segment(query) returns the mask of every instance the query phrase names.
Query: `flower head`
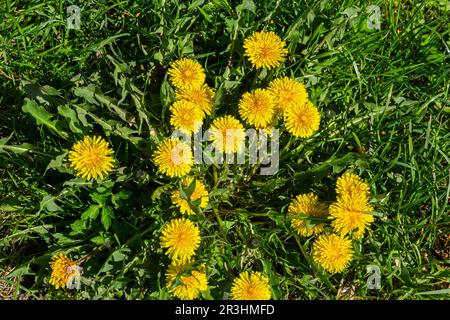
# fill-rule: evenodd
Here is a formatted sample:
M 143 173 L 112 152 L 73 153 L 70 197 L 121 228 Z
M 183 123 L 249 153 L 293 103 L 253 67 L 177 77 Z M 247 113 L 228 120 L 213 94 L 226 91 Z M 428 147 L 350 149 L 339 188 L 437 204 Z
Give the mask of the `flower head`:
M 99 178 L 103 179 L 104 175 L 108 174 L 113 169 L 114 160 L 112 156 L 113 150 L 108 147 L 108 143 L 101 137 L 97 136 L 92 137 L 86 136 L 83 140 L 76 142 L 69 153 L 69 158 L 70 166 L 74 168 L 76 175 L 88 180 Z
M 163 227 L 161 239 L 161 248 L 167 248 L 166 254 L 172 259 L 174 264 L 181 264 L 189 261 L 194 254 L 200 243 L 200 229 L 189 220 L 182 218 L 180 219 L 173 219 Z
M 215 93 L 208 85 L 204 84 L 203 86 L 186 89 L 181 89 L 176 91 L 176 98 L 180 100 L 187 100 L 195 104 L 196 107 L 203 112 L 204 116 L 212 114 L 213 101 Z
M 260 129 L 266 128 L 273 120 L 275 103 L 272 94 L 268 90 L 262 89 L 256 89 L 255 91 L 249 92 L 244 93 L 239 103 L 239 112 L 242 118 L 246 121 L 251 125 L 255 126 L 255 128 Z
M 235 118 L 231 116 L 227 115 L 228 116 L 217 117 L 213 122 L 209 131 L 211 134 L 211 139 L 216 147 L 220 152 L 231 153 L 237 152 L 244 143 L 245 135 L 244 128 L 242 124 Z
M 176 88 L 181 89 L 198 88 L 202 86 L 205 80 L 205 73 L 203 68 L 197 61 L 190 59 L 186 58 L 182 58 L 172 63 L 170 68 L 168 72 L 170 77 L 171 82 Z
M 304 85 L 294 80 L 287 77 L 284 77 L 273 80 L 269 85 L 269 89 L 273 96 L 276 105 L 276 109 L 283 114 L 286 109 L 295 105 L 304 105 L 308 100 L 308 94 L 306 89 Z
M 79 278 L 81 275 L 81 269 L 76 262 L 67 257 L 63 253 L 59 253 L 52 258 L 51 267 L 52 271 L 51 276 L 49 283 L 53 285 L 57 289 L 62 288 L 66 288 L 70 287 L 71 283 L 74 278 Z
M 188 134 L 194 133 L 198 131 L 202 124 L 203 118 L 203 112 L 193 103 L 187 100 L 179 100 L 174 102 L 170 109 L 171 113 L 170 123 L 176 128 Z
M 301 194 L 296 197 L 290 204 L 288 210 L 288 214 L 302 214 L 313 217 L 321 218 L 327 216 L 327 209 L 325 205 L 318 200 L 318 196 L 311 193 L 306 194 Z M 310 236 L 314 234 L 318 234 L 322 232 L 324 227 L 324 223 L 318 223 L 310 228 L 308 228 L 305 220 L 300 218 L 294 218 L 291 223 L 293 228 L 296 229 L 299 234 L 306 237 Z
M 257 68 L 264 68 L 271 69 L 280 65 L 281 62 L 284 58 L 288 51 L 287 51 L 285 42 L 280 39 L 274 32 L 260 31 L 262 32 L 255 32 L 250 36 L 244 40 L 245 56 L 247 56 L 252 64 Z
M 286 130 L 297 137 L 307 138 L 313 135 L 313 133 L 319 129 L 320 115 L 316 107 L 309 101 L 304 104 L 296 104 L 287 108 L 284 114 Z
M 352 194 L 345 194 L 337 197 L 337 202 L 330 205 L 329 210 L 330 216 L 333 218 L 332 225 L 335 231 L 343 235 L 351 233 L 354 238 L 361 238 L 365 230 L 369 228 L 370 224 L 374 221 L 374 216 L 368 213 L 374 210 L 369 204 L 367 195 L 363 192 L 362 193 Z
M 158 167 L 161 172 L 171 177 L 180 177 L 188 174 L 191 169 L 193 162 L 193 156 L 190 147 L 186 144 L 178 140 L 166 139 L 158 144 L 157 148 L 153 155 L 153 159 L 155 163 Z
M 196 179 L 194 189 L 190 197 L 190 201 L 199 201 L 198 207 L 202 209 L 206 207 L 209 201 L 208 192 L 206 189 L 204 184 L 200 181 Z M 172 201 L 180 210 L 181 214 L 196 214 L 192 209 L 187 201 L 181 197 L 180 191 L 176 189 L 176 191 L 172 193 Z M 182 187 L 186 188 L 190 186 L 194 179 L 191 177 L 187 177 L 182 180 Z
M 368 197 L 370 193 L 370 188 L 368 184 L 361 179 L 358 175 L 351 173 L 345 173 L 337 179 L 336 187 L 336 191 L 338 195 L 351 194 L 349 195 L 356 194 L 366 194 Z
M 320 264 L 323 268 L 329 272 L 333 273 L 337 273 L 341 272 L 348 266 L 352 259 L 353 253 L 351 241 L 347 238 L 334 234 L 324 235 L 326 234 L 320 236 L 314 243 L 313 248 L 313 257 L 316 262 Z
M 195 269 L 192 269 L 192 262 L 187 262 L 182 264 L 175 264 L 171 263 L 166 273 L 166 286 L 174 296 L 180 299 L 187 300 L 192 300 L 198 298 L 201 292 L 207 291 L 208 287 L 206 274 L 204 271 L 204 267 L 203 265 Z M 177 279 L 181 284 L 176 285 Z
M 269 300 L 271 297 L 271 291 L 269 283 L 268 278 L 259 272 L 250 272 L 245 271 L 240 274 L 239 277 L 234 279 L 232 284 L 231 291 L 231 300 Z

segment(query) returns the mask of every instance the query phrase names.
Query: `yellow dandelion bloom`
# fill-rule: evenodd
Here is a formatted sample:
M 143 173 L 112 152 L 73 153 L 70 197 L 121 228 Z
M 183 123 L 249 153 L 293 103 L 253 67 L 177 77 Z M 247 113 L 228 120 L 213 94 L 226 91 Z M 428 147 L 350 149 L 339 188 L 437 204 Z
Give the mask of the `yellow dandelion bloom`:
M 262 32 L 255 32 L 250 36 L 244 40 L 245 57 L 247 56 L 252 65 L 259 69 L 264 68 L 271 69 L 279 66 L 281 62 L 287 54 L 286 43 L 279 38 L 274 32 L 260 31 Z
M 296 197 L 290 204 L 288 210 L 288 214 L 302 214 L 314 217 L 326 217 L 327 213 L 327 209 L 325 205 L 319 201 L 318 196 L 312 193 L 306 194 L 301 194 Z M 297 230 L 298 233 L 303 236 L 308 237 L 314 234 L 316 235 L 322 232 L 324 228 L 325 223 L 319 223 L 308 229 L 305 220 L 300 218 L 294 218 L 291 222 L 292 227 Z
M 338 195 L 351 194 L 366 194 L 368 197 L 370 193 L 370 188 L 368 184 L 361 179 L 358 175 L 351 173 L 345 173 L 337 179 L 336 187 L 336 191 Z
M 161 248 L 167 248 L 166 254 L 172 259 L 174 264 L 181 264 L 189 261 L 194 254 L 196 249 L 199 247 L 200 240 L 200 231 L 198 227 L 194 225 L 192 221 L 182 218 L 180 219 L 173 219 L 163 227 L 161 239 Z
M 194 133 L 198 131 L 202 124 L 203 118 L 203 112 L 193 103 L 189 101 L 185 100 L 178 100 L 170 107 L 171 115 L 170 121 L 171 125 L 180 130 L 188 134 Z
M 285 121 L 285 125 L 288 132 L 297 137 L 307 138 L 313 135 L 313 133 L 319 129 L 320 120 L 320 116 L 319 112 L 315 106 L 309 101 L 304 104 L 296 104 L 286 109 L 284 115 Z
M 268 90 L 262 89 L 257 89 L 251 92 L 245 92 L 239 102 L 239 113 L 242 118 L 251 125 L 258 129 L 262 129 L 267 127 L 272 121 L 274 116 L 275 108 L 274 110 L 275 104 L 274 99 L 272 95 Z
M 314 260 L 318 263 L 327 271 L 331 273 L 338 273 L 343 271 L 350 263 L 352 259 L 353 253 L 351 240 L 345 237 L 340 236 L 335 234 L 328 234 L 330 235 L 323 234 L 314 242 L 313 247 L 313 256 Z
M 343 235 L 351 233 L 354 238 L 357 239 L 361 238 L 365 230 L 369 228 L 370 224 L 374 221 L 373 215 L 369 214 L 368 213 L 374 210 L 369 204 L 367 195 L 364 193 L 359 193 L 357 194 L 346 194 L 337 197 L 337 202 L 330 205 L 329 210 L 330 216 L 333 218 L 332 225 L 335 231 Z
M 109 148 L 108 143 L 101 137 L 97 136 L 91 137 L 87 135 L 84 139 L 75 143 L 69 153 L 68 159 L 70 163 L 70 167 L 74 168 L 76 175 L 88 180 L 95 179 L 99 177 L 102 179 L 106 175 L 112 170 L 114 163 L 113 155 L 113 150 Z
M 170 264 L 166 273 L 166 286 L 173 295 L 178 298 L 184 300 L 192 300 L 198 298 L 200 294 L 208 289 L 208 285 L 206 273 L 204 271 L 204 267 L 203 265 L 189 272 L 188 271 L 192 266 L 193 262 L 188 262 L 181 264 Z M 176 286 L 175 286 L 177 278 L 182 283 Z
M 203 67 L 196 61 L 191 59 L 185 58 L 174 61 L 168 71 L 172 85 L 179 89 L 198 88 L 202 86 L 205 80 L 205 73 Z
M 188 174 L 193 164 L 193 156 L 190 147 L 185 143 L 177 140 L 167 139 L 158 144 L 157 148 L 153 155 L 153 160 L 156 165 L 161 172 L 171 177 L 181 177 Z
M 213 122 L 209 131 L 211 134 L 211 139 L 214 145 L 220 152 L 231 153 L 237 152 L 244 144 L 245 134 L 244 128 L 242 124 L 237 119 L 232 116 L 226 115 L 228 116 L 217 117 Z
M 271 297 L 271 291 L 268 278 L 259 272 L 250 272 L 245 271 L 240 274 L 239 277 L 234 279 L 232 284 L 231 291 L 231 300 L 269 300 Z
M 81 277 L 81 269 L 76 262 L 67 257 L 63 253 L 59 253 L 53 257 L 50 265 L 52 270 L 51 276 L 49 282 L 51 284 L 57 289 L 66 288 L 70 286 L 75 277 Z
M 208 192 L 204 184 L 200 181 L 196 179 L 194 190 L 190 197 L 191 202 L 193 201 L 200 200 L 198 207 L 202 209 L 206 207 L 209 201 Z M 179 208 L 181 213 L 190 215 L 195 213 L 191 208 L 186 200 L 182 198 L 179 190 L 172 193 L 172 203 Z M 182 187 L 186 188 L 191 185 L 193 181 L 193 177 L 187 177 L 182 180 Z
M 306 89 L 304 85 L 294 80 L 287 77 L 283 77 L 273 80 L 269 85 L 269 90 L 274 97 L 275 102 L 276 106 L 276 111 L 280 112 L 283 114 L 286 109 L 295 105 L 303 105 L 307 103 L 308 99 L 308 94 Z
M 193 88 L 185 89 L 181 89 L 176 91 L 176 98 L 180 100 L 187 100 L 195 104 L 197 108 L 203 112 L 204 116 L 211 115 L 212 112 L 213 102 L 215 94 L 214 91 L 207 85 L 205 84 L 201 86 Z

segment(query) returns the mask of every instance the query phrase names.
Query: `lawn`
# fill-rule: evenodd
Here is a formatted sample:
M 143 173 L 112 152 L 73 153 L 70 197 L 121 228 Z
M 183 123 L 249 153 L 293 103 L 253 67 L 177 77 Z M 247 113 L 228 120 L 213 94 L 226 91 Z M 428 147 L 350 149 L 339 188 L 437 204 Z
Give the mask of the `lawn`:
M 261 276 L 271 299 L 449 299 L 450 287 L 450 6 L 449 1 L 387 1 L 190 0 L 2 0 L 0 6 L 0 299 L 176 299 L 187 280 L 200 272 L 207 283 L 194 296 L 200 299 L 227 299 L 233 296 L 237 279 L 247 272 Z M 306 89 L 311 106 L 320 116 L 320 126 L 304 138 L 292 133 L 287 115 L 269 118 L 279 134 L 279 165 L 275 172 L 260 175 L 261 163 L 198 163 L 181 176 L 170 176 L 154 156 L 174 130 L 174 105 L 179 99 L 179 89 L 169 71 L 181 58 L 188 58 L 200 65 L 206 77 L 204 82 L 214 93 L 209 114 L 203 117 L 203 130 L 213 126 L 220 117 L 231 114 L 246 130 L 256 126 L 240 112 L 243 94 L 269 88 L 275 79 L 287 77 Z M 369 188 L 364 216 L 372 219 L 361 237 L 338 232 L 331 212 L 342 196 L 336 186 L 349 172 L 360 177 Z M 100 178 L 82 177 L 69 158 L 76 143 L 91 135 L 101 137 L 110 148 L 114 166 Z M 175 219 L 184 219 L 200 233 L 201 241 L 186 261 L 193 262 L 168 283 L 167 271 L 176 261 L 161 239 Z M 250 60 L 243 43 L 256 32 L 271 31 L 285 43 L 286 55 L 274 68 L 257 68 Z M 350 244 L 351 258 L 342 270 L 331 272 L 317 256 L 319 238 L 337 234 Z M 77 288 L 54 286 L 55 257 L 64 254 L 68 266 L 76 266 Z M 305 211 L 288 209 L 298 195 L 315 194 L 327 217 L 314 219 Z M 305 236 L 295 228 L 294 221 L 305 224 L 307 232 L 321 225 L 322 231 Z M 205 186 L 207 205 L 192 196 L 199 185 Z M 172 195 L 178 192 L 191 214 L 181 212 Z M 185 182 L 184 176 L 195 178 Z

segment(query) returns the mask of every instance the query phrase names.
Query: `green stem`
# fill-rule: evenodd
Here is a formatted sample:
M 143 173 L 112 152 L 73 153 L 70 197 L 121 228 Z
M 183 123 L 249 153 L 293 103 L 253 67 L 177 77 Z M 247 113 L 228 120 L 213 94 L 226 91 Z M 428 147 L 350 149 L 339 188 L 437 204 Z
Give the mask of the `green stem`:
M 282 162 L 287 156 L 292 155 L 292 154 L 294 150 L 290 150 L 290 147 L 292 143 L 295 139 L 296 138 L 291 137 L 287 144 L 284 146 L 280 153 L 280 162 Z M 295 149 L 295 150 L 302 149 L 304 144 L 302 143 L 300 146 Z
M 257 69 L 255 76 L 252 82 L 250 90 L 251 89 L 253 89 L 255 87 L 257 80 L 258 79 L 261 72 L 261 69 Z
M 239 28 L 239 24 L 241 17 L 241 13 L 239 10 L 238 15 L 238 17 L 236 23 L 236 25 L 231 43 L 230 53 L 227 65 L 227 67 L 231 68 L 232 66 L 232 59 L 236 44 L 237 36 Z M 229 81 L 229 77 L 228 75 L 228 79 Z
M 217 186 L 219 180 L 217 170 L 217 168 L 214 164 L 213 169 L 213 174 L 214 186 Z
M 300 250 L 310 266 L 311 266 L 313 273 L 316 278 L 319 278 L 331 288 L 335 291 L 336 291 L 336 289 L 334 285 L 329 281 L 328 277 L 323 277 L 319 271 L 318 271 L 316 266 L 313 262 L 309 254 L 307 254 L 297 235 L 294 235 L 296 241 L 300 249 Z
M 223 221 L 220 216 L 218 210 L 218 208 L 213 208 L 214 213 L 216 218 L 219 225 L 220 233 L 221 231 L 223 238 L 224 236 L 224 241 L 226 238 L 226 233 L 223 227 Z

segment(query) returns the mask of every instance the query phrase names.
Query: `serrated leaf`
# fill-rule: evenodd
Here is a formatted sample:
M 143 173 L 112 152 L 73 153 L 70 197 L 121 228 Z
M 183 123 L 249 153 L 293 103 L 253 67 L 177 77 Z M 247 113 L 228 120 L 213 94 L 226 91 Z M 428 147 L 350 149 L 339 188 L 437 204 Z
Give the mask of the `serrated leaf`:
M 67 151 L 62 154 L 58 155 L 55 159 L 52 159 L 46 168 L 44 174 L 50 169 L 56 170 L 62 173 L 70 173 L 71 171 L 63 162 L 66 157 L 68 153 Z
M 60 96 L 61 94 L 60 90 L 57 89 L 48 85 L 45 85 L 40 88 L 42 92 L 46 95 L 55 96 Z
M 106 231 L 107 230 L 108 230 L 111 225 L 112 220 L 113 216 L 113 208 L 108 206 L 106 206 L 102 208 L 101 215 L 101 221 Z
M 107 236 L 106 239 L 103 235 L 99 235 L 91 239 L 90 240 L 90 241 L 98 245 L 102 245 L 103 244 L 107 241 L 108 241 L 108 240 Z
M 88 219 L 95 220 L 97 217 L 100 211 L 100 207 L 97 205 L 92 205 L 84 212 L 83 213 L 81 217 L 82 220 L 86 220 Z
M 88 111 L 79 106 L 75 106 L 76 111 L 77 115 L 77 117 L 80 121 L 84 127 L 89 128 L 87 127 L 92 127 L 92 126 L 88 121 L 86 117 Z
M 144 100 L 143 100 L 145 96 L 143 92 L 138 89 L 128 78 L 125 78 L 126 83 L 126 87 L 129 88 L 131 97 L 134 104 L 138 113 L 139 123 L 138 132 L 141 133 L 143 121 L 144 122 L 146 123 L 149 130 L 152 130 L 153 128 L 150 124 L 148 111 L 147 111 L 145 107 Z
M 234 221 L 222 221 L 222 226 L 225 232 L 229 232 L 229 231 L 236 222 Z
M 106 199 L 108 195 L 97 193 L 93 193 L 92 195 L 91 193 L 91 198 L 101 206 L 104 206 L 106 203 Z
M 139 132 L 130 128 L 121 126 L 119 123 L 115 128 L 114 133 L 127 140 L 128 140 L 135 145 L 137 145 L 141 142 L 143 138 L 138 136 L 133 136 L 133 134 L 139 134 Z
M 10 139 L 8 138 L 3 138 L 1 139 L 0 140 L 0 153 L 6 153 L 9 151 L 18 154 L 22 154 L 33 150 L 36 149 L 34 146 L 28 143 L 23 143 L 19 145 L 6 145 L 6 142 Z
M 131 252 L 130 249 L 126 248 L 121 248 L 117 250 L 111 255 L 111 260 L 116 261 L 114 262 L 119 262 L 125 260 L 127 257 L 128 259 L 128 254 Z
M 243 0 L 241 5 L 236 6 L 236 11 L 239 15 L 243 10 L 247 10 L 253 12 L 251 13 L 255 13 L 256 9 L 256 6 L 253 0 Z
M 63 183 L 63 186 L 91 186 L 93 183 L 93 181 L 87 181 L 81 178 L 73 178 Z
M 116 104 L 114 99 L 109 97 L 98 93 L 94 95 L 97 99 L 99 101 L 108 108 L 108 110 L 118 115 L 123 121 L 127 121 L 127 115 L 126 111 L 122 109 Z
M 38 101 L 39 103 L 49 105 L 47 104 L 54 105 L 58 105 L 62 104 L 64 100 L 61 98 L 61 94 L 60 90 L 55 89 L 55 88 L 48 85 L 40 86 L 37 84 L 26 80 L 22 80 L 20 84 L 29 97 Z
M 12 272 L 7 275 L 7 278 L 12 278 L 21 277 L 25 275 L 31 275 L 35 274 L 32 270 L 29 265 L 25 265 L 14 269 Z
M 112 131 L 113 127 L 108 123 L 103 120 L 94 114 L 89 112 L 86 112 L 87 116 L 88 115 L 96 122 L 100 125 L 101 125 L 104 130 L 107 131 Z
M 79 87 L 74 89 L 74 93 L 76 96 L 84 98 L 85 100 L 91 104 L 98 105 L 99 105 L 99 103 L 95 98 L 95 91 L 96 89 L 94 84 L 89 84 L 88 86 L 84 87 Z
M 37 125 L 44 125 L 46 126 L 62 137 L 66 139 L 68 138 L 68 133 L 62 130 L 60 122 L 56 121 L 57 120 L 52 120 L 53 115 L 52 115 L 43 107 L 39 105 L 33 100 L 25 98 L 25 103 L 22 107 L 22 109 L 25 113 L 29 113 L 36 121 Z
M 70 225 L 73 232 L 70 232 L 70 236 L 71 235 L 83 234 L 86 229 L 86 226 L 85 221 L 81 220 L 76 220 Z
M 111 194 L 111 190 L 114 186 L 114 182 L 112 181 L 106 181 L 104 182 L 96 188 L 96 190 L 98 193 L 102 193 L 109 192 L 109 194 Z
M 51 195 L 47 195 L 41 200 L 40 205 L 40 211 L 39 209 L 38 214 L 44 209 L 50 212 L 62 211 L 61 207 L 58 206 L 55 201 L 56 199 L 56 197 Z
M 58 245 L 63 246 L 71 244 L 75 242 L 75 240 L 69 237 L 68 237 L 61 233 L 54 233 L 53 232 L 52 237 L 57 240 L 58 244 Z
M 154 200 L 160 199 L 161 195 L 167 192 L 170 188 L 170 187 L 166 185 L 158 187 L 154 190 L 151 196 L 152 201 L 156 201 Z
M 67 105 L 63 105 L 65 106 L 58 106 L 58 113 L 65 118 L 69 125 L 70 130 L 74 133 L 81 134 L 85 133 L 84 132 L 82 126 L 77 116 L 77 113 Z
M 121 203 L 121 200 L 127 200 L 131 196 L 132 192 L 128 191 L 121 191 L 116 194 L 112 194 L 111 199 L 111 203 L 114 204 L 115 208 L 116 208 L 120 207 Z
M 111 262 L 118 262 L 123 261 L 127 259 L 130 252 L 130 249 L 129 249 L 125 247 L 118 249 L 111 254 L 105 262 L 99 272 L 100 273 L 104 273 L 109 271 L 113 269 L 114 267 L 113 263 Z

